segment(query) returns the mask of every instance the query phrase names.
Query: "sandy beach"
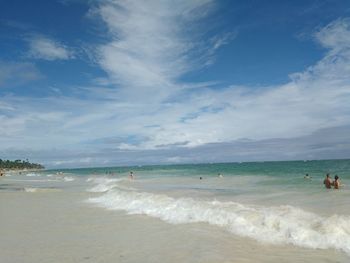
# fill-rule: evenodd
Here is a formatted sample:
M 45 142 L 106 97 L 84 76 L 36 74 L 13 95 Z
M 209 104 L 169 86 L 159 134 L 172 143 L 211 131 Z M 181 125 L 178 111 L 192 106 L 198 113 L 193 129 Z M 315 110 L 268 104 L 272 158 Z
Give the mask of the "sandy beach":
M 0 0 L 0 263 L 320 263 L 350 263 L 350 0 L 271 1 L 245 0 L 225 1 L 203 0 L 40 0 Z
M 172 224 L 144 215 L 129 215 L 122 211 L 110 211 L 97 207 L 92 206 L 85 200 L 100 194 L 86 192 L 82 186 L 82 181 L 67 182 L 59 179 L 46 182 L 43 180 L 14 176 L 5 178 L 0 181 L 0 205 L 1 217 L 0 240 L 0 261 L 4 263 L 27 262 L 31 263 L 46 262 L 218 262 L 342 262 L 348 262 L 349 258 L 346 254 L 335 250 L 308 249 L 287 245 L 278 245 L 264 244 L 248 238 L 239 237 L 221 228 L 204 223 Z

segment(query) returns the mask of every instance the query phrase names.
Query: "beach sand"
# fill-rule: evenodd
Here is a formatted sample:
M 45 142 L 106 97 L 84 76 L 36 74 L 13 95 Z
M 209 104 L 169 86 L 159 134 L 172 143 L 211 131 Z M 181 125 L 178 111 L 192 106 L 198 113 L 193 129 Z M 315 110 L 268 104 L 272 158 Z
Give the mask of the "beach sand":
M 27 185 L 34 186 L 25 181 L 17 181 L 13 178 L 0 181 L 1 186 L 0 197 L 1 224 L 0 233 L 0 263 L 8 263 L 29 262 L 27 263 L 52 262 L 159 262 L 292 262 L 349 262 L 349 257 L 344 253 L 334 250 L 318 250 L 301 248 L 290 245 L 277 245 L 263 244 L 248 238 L 239 237 L 221 228 L 203 223 L 182 224 L 176 225 L 167 223 L 160 220 L 142 215 L 129 215 L 121 211 L 108 211 L 91 205 L 86 202 L 87 198 L 97 194 L 81 191 L 77 188 L 67 190 L 55 184 L 55 188 L 43 188 L 38 191 L 20 191 Z

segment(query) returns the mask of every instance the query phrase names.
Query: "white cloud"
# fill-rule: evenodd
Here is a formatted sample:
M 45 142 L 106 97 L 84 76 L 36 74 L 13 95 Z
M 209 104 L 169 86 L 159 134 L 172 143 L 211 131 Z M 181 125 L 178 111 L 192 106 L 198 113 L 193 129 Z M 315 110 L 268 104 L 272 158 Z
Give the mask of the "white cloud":
M 119 84 L 123 96 L 133 96 L 136 101 L 151 99 L 163 99 L 175 92 L 177 87 L 175 83 L 178 77 L 199 65 L 197 58 L 190 59 L 190 52 L 199 47 L 195 42 L 200 40 L 193 36 L 197 33 L 189 26 L 200 19 L 210 8 L 211 0 L 188 1 L 180 0 L 175 4 L 171 1 L 159 1 L 151 0 L 142 2 L 134 0 L 132 1 L 107 1 L 96 10 L 105 23 L 110 33 L 112 40 L 108 43 L 99 47 L 98 52 L 98 61 L 102 68 L 108 73 L 111 80 Z M 199 51 L 198 57 L 204 55 Z
M 317 40 L 330 50 L 323 59 L 303 72 L 292 74 L 290 82 L 284 85 L 271 87 L 263 87 L 258 90 L 247 87 L 229 87 L 225 89 L 214 89 L 208 88 L 192 90 L 181 90 L 182 84 L 178 82 L 168 74 L 158 74 L 172 84 L 169 92 L 169 86 L 162 84 L 150 76 L 124 64 L 113 67 L 119 59 L 110 59 L 113 63 L 106 67 L 102 58 L 102 66 L 109 71 L 111 78 L 128 79 L 120 83 L 130 90 L 132 85 L 139 87 L 136 91 L 132 89 L 133 94 L 123 94 L 123 100 L 132 103 L 132 98 L 136 96 L 135 92 L 140 92 L 145 103 L 136 100 L 135 107 L 115 110 L 121 115 L 128 118 L 116 117 L 115 121 L 123 125 L 117 130 L 123 134 L 137 134 L 147 139 L 143 143 L 133 144 L 124 143 L 119 146 L 125 149 L 150 149 L 163 145 L 171 145 L 179 142 L 188 141 L 187 146 L 199 146 L 207 143 L 232 141 L 242 138 L 248 138 L 259 140 L 274 138 L 289 138 L 307 135 L 324 128 L 349 124 L 350 106 L 345 101 L 349 101 L 350 67 L 350 54 L 348 48 L 350 40 L 349 20 L 337 20 L 319 31 L 315 35 Z M 130 38 L 125 38 L 132 43 L 125 49 L 119 49 L 120 40 L 113 41 L 119 51 L 109 50 L 106 45 L 101 48 L 106 52 L 105 57 L 115 58 L 116 53 L 120 56 L 128 59 L 132 48 L 137 50 L 136 43 L 143 43 L 148 41 L 135 40 L 134 47 Z M 121 27 L 116 18 L 122 19 L 118 14 L 114 21 L 117 27 L 112 27 L 112 35 L 116 35 L 121 29 L 123 38 L 124 30 L 132 40 L 136 21 L 131 23 L 133 27 Z M 148 66 L 148 60 L 138 55 L 136 59 Z M 123 23 L 127 23 L 129 17 L 123 17 Z M 158 30 L 156 22 L 154 27 L 150 26 L 152 30 Z M 125 65 L 127 72 L 118 69 Z M 147 98 L 154 98 L 154 103 L 150 103 Z M 180 54 L 185 57 L 189 49 Z M 163 92 L 167 93 L 167 97 L 159 96 Z M 149 52 L 160 56 L 164 53 Z M 123 15 L 131 15 L 123 9 Z M 178 76 L 182 74 L 181 70 L 176 72 Z M 337 42 L 331 39 L 342 39 Z M 113 15 L 113 9 L 108 9 Z M 157 47 L 157 42 L 151 43 Z M 140 26 L 148 23 L 140 23 Z
M 103 80 L 104 85 L 76 90 L 77 97 L 65 97 L 56 93 L 51 97 L 38 99 L 7 96 L 0 98 L 0 112 L 1 122 L 10 124 L 0 129 L 0 146 L 20 149 L 24 146 L 41 150 L 50 147 L 75 152 L 71 157 L 79 164 L 86 156 L 93 164 L 114 158 L 124 164 L 131 160 L 137 162 L 201 161 L 200 153 L 208 152 L 203 161 L 229 161 L 232 155 L 242 159 L 260 159 L 269 154 L 265 143 L 287 140 L 291 143 L 277 143 L 272 156 L 276 158 L 286 150 L 278 147 L 289 147 L 289 157 L 304 156 L 301 151 L 309 152 L 301 146 L 295 151 L 290 150 L 295 141 L 307 142 L 299 138 L 307 138 L 321 130 L 328 129 L 327 136 L 319 136 L 317 143 L 329 141 L 333 142 L 331 127 L 350 126 L 350 37 L 349 20 L 338 20 L 316 32 L 315 39 L 328 50 L 323 59 L 301 72 L 292 74 L 289 82 L 283 85 L 256 88 L 232 86 L 220 87 L 197 83 L 183 83 L 178 80 L 185 73 L 196 68 L 198 60 L 192 64 L 191 59 L 198 44 L 202 58 L 210 60 L 212 55 L 202 51 L 212 50 L 226 42 L 225 37 L 211 40 L 212 47 L 203 49 L 197 29 L 185 27 L 203 17 L 198 10 L 208 13 L 210 9 L 210 1 L 179 1 L 173 9 L 166 0 L 157 5 L 155 1 L 105 1 L 103 5 L 97 10 L 109 29 L 110 42 L 97 47 L 99 65 L 108 73 L 109 78 Z M 51 162 L 66 160 L 56 151 Z M 349 152 L 347 148 L 341 149 L 336 156 Z M 254 154 L 254 145 L 264 150 Z M 233 155 L 234 151 L 228 151 L 230 147 L 238 150 L 240 154 Z M 317 151 L 310 151 L 317 159 Z M 117 157 L 109 157 L 114 151 Z M 80 98 L 79 94 L 84 94 L 84 99 Z M 101 156 L 104 151 L 109 154 Z
M 337 52 L 341 49 L 349 49 L 350 47 L 350 38 L 349 34 L 350 28 L 350 19 L 339 19 L 335 21 L 334 21 L 323 28 L 316 33 L 315 36 L 324 47 L 332 49 L 336 52 Z
M 26 62 L 17 62 L 1 61 L 0 59 L 0 88 L 12 87 L 15 86 L 33 81 L 40 79 L 43 77 L 39 70 L 38 70 L 34 64 Z
M 42 36 L 34 36 L 28 40 L 29 42 L 29 56 L 36 59 L 40 59 L 52 61 L 53 60 L 66 60 L 74 58 L 74 56 L 73 52 L 69 50 L 66 46 L 59 42 L 49 38 Z

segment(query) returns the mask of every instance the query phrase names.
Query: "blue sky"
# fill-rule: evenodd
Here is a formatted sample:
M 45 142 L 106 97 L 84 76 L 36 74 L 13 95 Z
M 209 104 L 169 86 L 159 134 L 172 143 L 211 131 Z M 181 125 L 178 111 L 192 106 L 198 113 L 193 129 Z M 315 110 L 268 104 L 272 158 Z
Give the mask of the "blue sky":
M 199 0 L 157 1 L 116 0 L 86 1 L 80 0 L 34 1 L 13 0 L 0 2 L 0 159 L 27 158 L 44 164 L 48 167 L 73 167 L 142 164 L 278 160 L 350 158 L 350 146 L 350 4 L 347 0 L 327 0 L 290 1 L 284 0 L 258 1 L 254 0 L 226 1 Z

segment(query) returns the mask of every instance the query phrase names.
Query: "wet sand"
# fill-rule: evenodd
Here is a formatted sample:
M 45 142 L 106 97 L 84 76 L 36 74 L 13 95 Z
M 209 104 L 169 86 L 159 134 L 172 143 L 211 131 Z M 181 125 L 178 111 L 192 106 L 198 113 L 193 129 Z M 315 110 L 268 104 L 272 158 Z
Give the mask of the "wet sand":
M 334 250 L 323 250 L 305 249 L 292 246 L 278 246 L 263 244 L 247 238 L 238 237 L 223 229 L 203 223 L 174 225 L 156 219 L 141 215 L 128 215 L 123 212 L 106 210 L 92 206 L 84 201 L 89 197 L 96 195 L 75 189 L 67 191 L 63 188 L 46 188 L 36 192 L 18 191 L 23 188 L 23 184 L 9 179 L 0 182 L 1 187 L 0 194 L 1 225 L 0 232 L 0 263 L 8 263 L 29 262 L 27 263 L 52 262 L 152 262 L 275 262 L 349 262 L 349 257 L 344 253 Z

